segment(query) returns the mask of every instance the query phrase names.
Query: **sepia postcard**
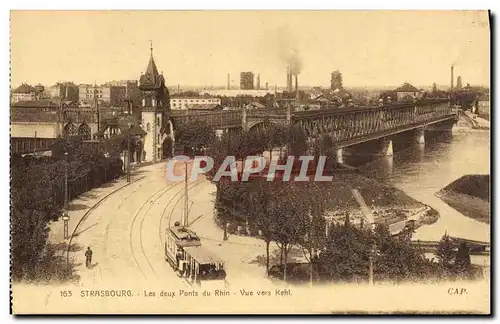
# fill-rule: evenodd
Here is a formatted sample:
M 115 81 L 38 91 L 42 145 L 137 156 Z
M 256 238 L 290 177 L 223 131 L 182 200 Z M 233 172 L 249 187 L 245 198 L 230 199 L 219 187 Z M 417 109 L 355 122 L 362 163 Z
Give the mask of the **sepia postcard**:
M 353 314 L 474 314 L 491 314 L 490 233 L 490 12 L 483 11 L 10 11 L 10 170 L 11 314 Z

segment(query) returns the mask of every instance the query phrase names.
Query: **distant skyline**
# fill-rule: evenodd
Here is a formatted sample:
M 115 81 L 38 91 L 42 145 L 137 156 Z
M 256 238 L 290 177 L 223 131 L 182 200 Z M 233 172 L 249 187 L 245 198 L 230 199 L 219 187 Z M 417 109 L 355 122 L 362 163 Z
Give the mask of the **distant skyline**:
M 239 72 L 250 71 L 260 75 L 261 88 L 268 82 L 270 89 L 285 86 L 287 61 L 300 69 L 299 86 L 329 86 L 331 71 L 341 70 L 345 87 L 377 87 L 396 86 L 406 82 L 416 85 L 450 85 L 450 64 L 455 64 L 454 77 L 462 76 L 463 84 L 490 86 L 490 52 L 488 15 L 485 11 L 248 11 L 15 11 L 11 15 L 11 86 L 16 87 L 22 83 L 52 85 L 59 81 L 72 81 L 78 84 L 127 79 L 136 80 L 145 71 L 150 54 L 150 39 L 153 43 L 154 57 L 159 71 L 163 71 L 168 87 L 173 90 L 177 85 L 208 86 L 226 86 L 227 74 L 231 74 L 232 88 L 239 88 Z

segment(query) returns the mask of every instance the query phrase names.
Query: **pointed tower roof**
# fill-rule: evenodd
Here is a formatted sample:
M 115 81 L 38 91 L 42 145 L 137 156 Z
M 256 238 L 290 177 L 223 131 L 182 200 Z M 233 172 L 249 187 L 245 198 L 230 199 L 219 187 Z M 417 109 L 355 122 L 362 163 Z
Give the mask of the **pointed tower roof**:
M 142 74 L 140 78 L 140 87 L 155 88 L 160 88 L 164 82 L 164 80 L 163 76 L 159 74 L 158 70 L 153 57 L 153 51 L 152 42 L 151 45 L 150 49 L 151 53 L 150 58 L 145 74 Z
M 158 70 L 155 63 L 152 53 L 151 54 L 151 55 L 146 71 L 145 75 L 151 75 L 154 77 L 152 78 L 157 78 L 159 75 Z

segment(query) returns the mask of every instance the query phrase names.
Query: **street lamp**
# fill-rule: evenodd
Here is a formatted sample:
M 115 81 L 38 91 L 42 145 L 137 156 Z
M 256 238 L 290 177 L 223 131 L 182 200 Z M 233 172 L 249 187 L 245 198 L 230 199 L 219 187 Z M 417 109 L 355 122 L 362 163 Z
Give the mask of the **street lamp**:
M 369 259 L 369 285 L 374 285 L 374 274 L 373 263 L 375 258 L 379 255 L 379 251 L 378 251 L 376 246 L 374 242 L 370 250 Z
M 131 125 L 133 125 L 129 122 L 126 124 L 128 125 L 127 138 L 127 181 L 129 184 L 130 180 L 130 141 Z
M 65 160 L 65 167 L 64 198 L 64 210 L 62 218 L 64 222 L 64 239 L 68 239 L 69 237 L 68 224 L 69 219 L 68 210 L 68 169 L 69 165 L 68 156 L 68 152 L 64 152 Z

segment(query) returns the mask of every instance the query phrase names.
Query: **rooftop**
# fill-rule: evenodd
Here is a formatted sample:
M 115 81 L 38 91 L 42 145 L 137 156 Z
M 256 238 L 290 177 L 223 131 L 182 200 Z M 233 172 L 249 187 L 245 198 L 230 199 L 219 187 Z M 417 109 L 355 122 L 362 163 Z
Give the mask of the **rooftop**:
M 28 93 L 35 92 L 35 88 L 25 83 L 23 83 L 12 92 L 17 93 Z
M 419 89 L 408 83 L 404 83 L 402 86 L 395 89 L 394 92 L 419 92 Z
M 210 103 L 206 104 L 191 104 L 187 105 L 187 109 L 190 110 L 211 110 L 222 109 L 222 107 L 220 104 L 214 103 Z
M 14 103 L 11 104 L 12 107 L 17 107 L 36 108 L 57 107 L 61 104 L 59 103 L 61 102 L 48 99 L 44 99 L 40 100 L 26 101 L 21 101 Z

